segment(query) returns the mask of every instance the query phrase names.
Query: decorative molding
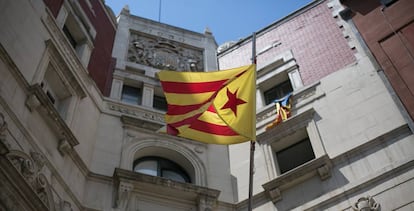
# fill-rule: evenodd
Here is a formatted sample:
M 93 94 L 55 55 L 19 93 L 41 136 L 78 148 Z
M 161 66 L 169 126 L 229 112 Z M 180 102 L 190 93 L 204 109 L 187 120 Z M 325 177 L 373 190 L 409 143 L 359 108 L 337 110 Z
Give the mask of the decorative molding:
M 39 84 L 35 84 L 29 87 L 30 92 L 26 101 L 26 105 L 28 106 L 27 100 L 28 101 L 33 98 L 33 94 L 40 102 L 41 106 L 37 106 L 37 110 L 43 114 L 42 117 L 47 117 L 49 121 L 45 121 L 51 123 L 51 128 L 55 129 L 60 139 L 65 139 L 69 143 L 71 147 L 78 145 L 79 143 L 69 127 L 68 127 L 66 123 L 60 115 L 47 96 L 44 92 Z
M 316 82 L 316 83 L 310 85 L 302 88 L 299 90 L 294 92 L 292 96 L 292 117 L 300 109 L 325 96 L 325 93 L 321 93 L 317 91 L 317 86 L 319 86 L 320 82 Z M 275 106 L 272 104 L 267 106 L 262 110 L 258 112 L 256 120 L 257 123 L 259 128 L 261 128 L 274 120 L 270 117 L 274 117 L 276 114 Z
M 67 40 L 67 39 L 57 24 L 52 13 L 47 9 L 47 11 L 46 9 L 47 15 L 43 16 L 42 21 L 46 28 L 52 36 L 53 40 L 52 42 L 57 43 L 61 44 L 60 45 L 56 45 L 56 44 L 53 46 L 58 46 L 57 50 L 60 52 L 59 55 L 65 55 L 65 56 L 61 58 L 64 59 L 69 66 L 75 73 L 77 69 L 78 70 L 84 70 L 82 71 L 86 73 L 88 72 L 73 48 Z
M 153 131 L 156 131 L 160 129 L 163 125 L 164 124 L 155 123 L 140 119 L 131 117 L 124 115 L 122 115 L 121 118 L 121 122 L 125 125 L 133 126 L 136 127 L 146 129 Z
M 171 200 L 176 200 L 181 202 L 184 200 L 188 200 L 192 201 L 199 206 L 199 210 L 214 210 L 220 191 L 202 186 L 198 186 L 193 184 L 178 182 L 165 178 L 147 175 L 127 170 L 116 168 L 113 176 L 114 180 L 114 186 L 116 194 L 115 199 L 117 207 L 121 201 L 117 199 L 130 197 L 129 193 L 138 192 L 150 192 L 162 196 L 167 197 Z M 124 195 L 120 194 L 124 192 Z
M 293 133 L 299 129 L 302 128 L 306 127 L 311 120 L 312 120 L 315 113 L 315 109 L 311 108 L 286 120 L 281 123 L 276 127 L 272 128 L 264 133 L 263 133 L 258 136 L 258 141 L 264 143 L 272 142 L 273 141 L 281 138 Z
M 178 153 L 174 156 L 179 156 L 189 162 L 185 163 L 176 162 L 183 167 L 191 167 L 191 169 L 184 168 L 187 170 L 187 173 L 194 172 L 194 178 L 192 178 L 193 182 L 197 185 L 203 186 L 207 185 L 207 173 L 206 168 L 203 162 L 196 153 L 187 146 L 174 140 L 163 140 L 159 138 L 155 139 L 141 139 L 137 141 L 131 142 L 131 144 L 124 145 L 123 148 L 121 160 L 121 168 L 127 169 L 131 169 L 134 161 L 137 158 L 136 155 L 141 153 L 142 154 L 144 150 L 152 148 L 156 148 L 160 152 L 166 149 Z M 198 147 L 204 147 L 205 151 L 205 145 L 198 145 Z M 175 160 L 171 157 L 164 157 L 168 159 Z
M 262 185 L 265 190 L 270 198 L 274 203 L 282 199 L 281 191 L 285 190 L 290 187 L 298 184 L 304 180 L 316 175 L 320 176 L 321 180 L 325 180 L 330 177 L 331 173 L 330 174 L 331 168 L 331 161 L 327 154 L 306 163 L 289 171 L 270 181 Z
M 32 151 L 30 152 L 30 156 L 23 152 L 15 150 L 11 150 L 6 156 L 11 163 L 14 167 L 16 169 L 38 197 L 48 208 L 48 210 L 54 210 L 54 205 L 53 196 L 50 189 L 49 184 L 46 177 L 42 172 L 45 165 L 46 158 L 40 153 Z
M 27 97 L 26 101 L 26 105 L 28 108 L 30 112 L 32 112 L 38 108 L 41 104 L 40 100 L 38 98 L 35 94 L 31 94 Z
M 281 192 L 279 187 L 278 189 L 277 187 L 275 188 L 271 188 L 273 189 L 268 190 L 268 194 L 270 197 L 272 202 L 274 203 L 283 199 L 282 198 Z
M 117 192 L 116 190 L 116 195 L 115 208 L 117 208 L 121 210 L 125 210 L 131 197 L 131 192 L 134 188 L 134 185 L 130 183 L 121 181 L 120 183 L 119 181 Z
M 360 198 L 352 205 L 352 209 L 355 211 L 380 211 L 381 209 L 381 208 L 380 204 L 375 201 L 373 197 L 369 196 L 365 197 L 362 197 Z
M 7 153 L 10 148 L 11 148 L 10 144 L 7 140 L 6 132 L 7 130 L 7 122 L 5 120 L 4 116 L 0 111 L 0 144 L 4 144 L 3 145 L 0 149 L 0 155 Z
M 51 39 L 45 41 L 46 49 L 50 57 L 50 61 L 54 66 L 57 71 L 56 71 L 60 77 L 64 79 L 65 85 L 69 87 L 77 93 L 75 94 L 81 98 L 87 97 L 86 96 L 86 92 L 82 87 L 80 83 L 78 82 L 80 79 L 76 77 L 75 73 L 71 69 L 69 65 L 71 65 L 65 61 L 63 55 L 62 57 L 56 46 Z
M 135 32 L 131 32 L 127 60 L 133 62 L 160 69 L 165 69 L 179 71 L 204 71 L 203 51 L 198 49 L 190 48 L 178 42 L 166 39 L 160 37 L 156 38 L 154 37 L 144 36 Z
M 321 179 L 321 180 L 325 180 L 331 177 L 331 167 L 330 163 L 328 163 L 322 166 L 317 169 L 318 174 Z
M 63 156 L 69 154 L 71 152 L 72 148 L 70 144 L 69 143 L 66 138 L 62 138 L 59 140 L 58 149 L 59 153 Z
M 107 106 L 110 110 L 118 112 L 119 112 L 121 116 L 123 114 L 136 117 L 143 120 L 150 121 L 157 124 L 163 125 L 165 124 L 164 113 L 157 112 L 148 110 L 137 106 L 131 106 L 119 103 L 118 103 L 107 101 Z
M 73 211 L 72 206 L 72 204 L 70 202 L 63 200 L 60 202 L 60 210 L 63 211 Z
M 217 195 L 216 197 L 214 196 L 203 194 L 199 194 L 197 201 L 198 205 L 198 211 L 210 211 L 215 210 L 215 209 L 217 205 Z

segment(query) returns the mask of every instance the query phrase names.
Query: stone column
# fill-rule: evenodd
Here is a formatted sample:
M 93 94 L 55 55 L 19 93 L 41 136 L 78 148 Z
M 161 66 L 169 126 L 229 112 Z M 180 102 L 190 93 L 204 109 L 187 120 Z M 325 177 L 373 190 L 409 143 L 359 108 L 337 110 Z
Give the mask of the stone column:
M 142 101 L 142 105 L 148 107 L 152 108 L 153 106 L 153 105 L 154 85 L 146 84 L 144 82 L 143 86 Z
M 119 80 L 121 79 L 114 78 L 112 84 L 110 96 L 110 98 L 118 100 L 121 100 L 122 90 L 123 84 L 123 80 Z

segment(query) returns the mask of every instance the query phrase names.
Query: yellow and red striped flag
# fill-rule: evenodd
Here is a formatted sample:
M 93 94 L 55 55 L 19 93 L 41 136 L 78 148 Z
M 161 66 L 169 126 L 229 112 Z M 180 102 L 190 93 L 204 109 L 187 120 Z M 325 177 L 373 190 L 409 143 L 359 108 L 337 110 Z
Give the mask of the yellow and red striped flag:
M 255 71 L 256 66 L 253 64 L 232 69 L 212 72 L 189 72 L 161 71 L 157 74 L 161 82 L 168 105 L 168 110 L 165 116 L 166 126 L 166 132 L 169 134 L 183 137 L 206 143 L 215 144 L 234 144 L 256 139 L 256 113 L 255 109 L 256 99 L 255 95 L 256 89 Z

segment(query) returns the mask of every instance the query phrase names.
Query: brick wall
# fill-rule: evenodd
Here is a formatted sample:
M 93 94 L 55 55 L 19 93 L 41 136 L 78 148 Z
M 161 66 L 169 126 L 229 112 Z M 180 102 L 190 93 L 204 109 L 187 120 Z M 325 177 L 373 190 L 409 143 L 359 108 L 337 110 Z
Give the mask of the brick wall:
M 88 0 L 91 4 L 92 8 L 84 0 L 80 0 L 79 2 L 84 10 L 95 29 L 97 33 L 95 38 L 93 42 L 94 46 L 90 59 L 88 66 L 88 70 L 90 75 L 97 85 L 98 87 L 105 96 L 109 96 L 110 89 L 112 80 L 112 74 L 114 66 L 112 56 L 112 51 L 116 30 L 115 26 L 112 24 L 110 19 L 106 13 L 100 0 Z
M 281 43 L 276 47 L 274 47 L 257 57 L 258 69 L 282 53 L 291 50 L 298 65 L 299 69 L 304 85 L 307 85 L 319 80 L 325 76 L 342 68 L 354 62 L 355 59 L 353 50 L 348 46 L 347 41 L 344 37 L 341 30 L 337 24 L 337 20 L 332 16 L 332 12 L 328 7 L 325 1 L 312 7 L 308 7 L 279 21 L 257 33 L 256 44 L 257 53 L 273 43 Z M 251 42 L 242 45 L 238 49 L 228 53 L 222 53 L 219 58 L 220 69 L 226 69 L 250 63 L 251 53 Z

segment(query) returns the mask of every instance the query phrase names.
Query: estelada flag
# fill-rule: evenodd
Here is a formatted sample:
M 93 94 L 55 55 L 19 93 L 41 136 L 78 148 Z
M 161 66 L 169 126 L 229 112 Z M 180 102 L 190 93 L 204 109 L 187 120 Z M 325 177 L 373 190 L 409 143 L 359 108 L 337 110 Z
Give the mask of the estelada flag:
M 256 113 L 255 109 L 256 99 L 256 83 L 255 76 L 256 66 L 253 64 L 232 69 L 209 72 L 190 72 L 160 71 L 158 74 L 168 105 L 168 110 L 165 116 L 166 126 L 166 132 L 169 134 L 179 136 L 206 143 L 215 144 L 234 144 L 256 139 Z

